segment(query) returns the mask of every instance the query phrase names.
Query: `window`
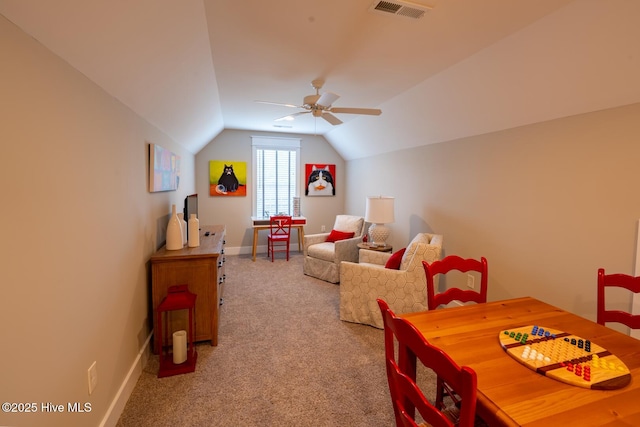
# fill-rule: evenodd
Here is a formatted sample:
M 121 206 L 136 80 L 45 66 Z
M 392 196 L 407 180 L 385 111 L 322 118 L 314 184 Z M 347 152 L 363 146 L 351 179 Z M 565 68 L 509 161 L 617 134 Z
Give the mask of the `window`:
M 277 214 L 293 215 L 293 198 L 299 196 L 298 189 L 300 139 L 288 138 L 260 137 L 252 137 L 253 155 L 253 164 L 252 169 L 254 186 L 253 187 L 253 215 L 259 217 L 267 217 Z

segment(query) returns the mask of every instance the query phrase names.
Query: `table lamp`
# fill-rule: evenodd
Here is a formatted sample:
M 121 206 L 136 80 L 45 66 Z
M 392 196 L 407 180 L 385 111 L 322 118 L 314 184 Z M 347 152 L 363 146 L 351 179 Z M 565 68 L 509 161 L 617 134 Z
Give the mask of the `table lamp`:
M 378 196 L 369 196 L 366 201 L 365 221 L 372 224 L 369 229 L 370 244 L 373 246 L 386 246 L 386 241 L 390 234 L 390 229 L 384 225 L 386 224 L 394 222 L 394 197 Z

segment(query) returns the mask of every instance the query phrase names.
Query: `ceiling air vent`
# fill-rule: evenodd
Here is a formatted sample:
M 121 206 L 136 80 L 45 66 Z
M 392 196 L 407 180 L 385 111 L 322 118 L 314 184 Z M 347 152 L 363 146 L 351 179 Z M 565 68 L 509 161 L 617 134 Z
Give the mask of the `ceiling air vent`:
M 411 3 L 403 1 L 392 1 L 376 0 L 371 6 L 369 10 L 375 13 L 381 13 L 407 17 L 409 18 L 416 19 L 422 18 L 426 12 L 430 10 L 433 7 Z

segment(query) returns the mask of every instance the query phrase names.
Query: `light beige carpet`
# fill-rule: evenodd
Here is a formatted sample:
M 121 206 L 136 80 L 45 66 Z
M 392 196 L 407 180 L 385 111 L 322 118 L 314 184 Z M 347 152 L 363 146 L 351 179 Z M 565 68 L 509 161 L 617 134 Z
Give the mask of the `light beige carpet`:
M 289 262 L 282 258 L 272 263 L 263 256 L 252 262 L 250 256 L 227 256 L 224 303 L 221 309 L 219 344 L 216 348 L 206 343 L 197 344 L 198 359 L 195 373 L 157 379 L 158 357 L 152 356 L 133 392 L 117 426 L 393 426 L 394 418 L 386 378 L 382 330 L 363 325 L 339 321 L 339 286 L 302 275 L 302 255 L 294 251 Z M 425 380 L 429 385 L 434 382 L 432 377 Z

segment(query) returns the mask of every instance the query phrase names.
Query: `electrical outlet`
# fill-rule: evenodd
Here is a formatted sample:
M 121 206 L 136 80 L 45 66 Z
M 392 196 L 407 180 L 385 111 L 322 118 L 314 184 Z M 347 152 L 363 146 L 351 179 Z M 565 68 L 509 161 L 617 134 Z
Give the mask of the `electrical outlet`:
M 471 289 L 474 289 L 475 287 L 475 278 L 473 275 L 469 274 L 468 273 L 467 282 L 467 287 Z
M 326 232 L 326 228 L 325 225 L 321 225 L 321 232 Z
M 98 382 L 97 363 L 98 362 L 94 361 L 87 371 L 88 377 L 88 390 L 90 396 L 96 387 Z

